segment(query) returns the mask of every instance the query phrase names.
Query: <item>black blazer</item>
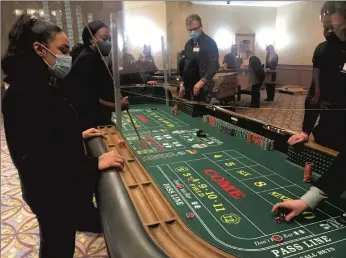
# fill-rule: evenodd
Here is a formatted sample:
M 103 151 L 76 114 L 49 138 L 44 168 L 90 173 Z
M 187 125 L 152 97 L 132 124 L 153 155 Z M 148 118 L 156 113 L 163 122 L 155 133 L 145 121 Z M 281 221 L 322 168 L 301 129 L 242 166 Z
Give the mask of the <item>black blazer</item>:
M 79 114 L 85 129 L 96 126 L 96 125 L 102 123 L 98 120 L 103 116 L 103 107 L 99 102 L 99 98 L 110 102 L 114 102 L 114 96 L 113 81 L 102 59 L 98 53 L 89 48 L 85 48 L 76 59 L 73 64 L 71 71 L 68 76 L 64 80 L 64 87 L 71 100 Z
M 203 78 L 208 82 L 212 82 L 213 77 L 219 68 L 219 55 L 217 45 L 215 41 L 204 33 L 203 33 L 198 37 L 197 41 L 190 39 L 186 44 L 184 49 L 185 51 L 185 62 L 184 66 L 183 79 L 186 88 L 192 88 L 199 80 Z M 198 51 L 193 51 L 196 50 L 198 49 Z
M 44 208 L 47 197 L 53 202 L 72 208 L 78 197 L 82 188 L 92 189 L 98 166 L 98 159 L 85 157 L 81 128 L 78 116 L 73 107 L 66 99 L 61 88 L 55 84 L 54 80 L 48 81 L 47 73 L 43 70 L 29 76 L 18 77 L 12 80 L 3 100 L 2 107 L 6 138 L 11 157 L 18 171 L 22 187 L 24 200 L 35 210 Z M 29 66 L 22 65 L 23 71 Z M 30 65 L 30 61 L 25 65 Z

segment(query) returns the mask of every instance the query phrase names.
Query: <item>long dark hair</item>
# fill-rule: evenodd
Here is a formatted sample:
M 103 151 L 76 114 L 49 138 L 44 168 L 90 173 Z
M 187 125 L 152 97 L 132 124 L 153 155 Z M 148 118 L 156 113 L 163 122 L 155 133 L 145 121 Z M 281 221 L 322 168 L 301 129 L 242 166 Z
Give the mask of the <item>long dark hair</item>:
M 72 57 L 72 61 L 74 64 L 74 62 L 79 55 L 82 51 L 84 49 L 84 45 L 83 43 L 79 43 L 75 45 L 74 45 L 71 51 L 70 52 L 70 56 Z
M 36 53 L 33 47 L 34 42 L 38 42 L 47 45 L 50 41 L 54 39 L 56 34 L 62 32 L 60 28 L 54 24 L 39 20 L 35 16 L 31 16 L 27 14 L 22 14 L 14 24 L 9 33 L 8 38 L 8 48 L 1 61 L 2 69 L 6 76 L 6 81 L 10 83 L 14 79 L 22 77 L 22 73 L 24 73 L 32 75 L 37 74 L 37 71 L 41 71 L 43 67 L 47 68 L 43 61 Z

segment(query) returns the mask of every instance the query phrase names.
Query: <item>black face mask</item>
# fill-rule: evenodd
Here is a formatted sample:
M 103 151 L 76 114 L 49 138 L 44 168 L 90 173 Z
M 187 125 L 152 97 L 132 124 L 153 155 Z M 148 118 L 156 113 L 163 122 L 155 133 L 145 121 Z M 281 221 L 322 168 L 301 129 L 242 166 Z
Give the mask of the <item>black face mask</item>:
M 338 42 L 339 40 L 335 33 L 332 33 L 325 35 L 325 37 L 328 43 L 329 42 Z

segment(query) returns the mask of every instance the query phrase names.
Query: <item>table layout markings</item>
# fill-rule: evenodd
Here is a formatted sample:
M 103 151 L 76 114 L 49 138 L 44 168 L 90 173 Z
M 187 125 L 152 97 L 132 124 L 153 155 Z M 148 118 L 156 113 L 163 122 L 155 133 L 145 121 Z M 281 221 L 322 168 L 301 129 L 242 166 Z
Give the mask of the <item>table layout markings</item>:
M 181 192 L 177 192 L 191 210 L 194 211 L 196 216 L 200 222 L 207 231 L 212 238 L 220 244 L 232 249 L 242 251 L 253 251 L 251 252 L 258 251 L 264 251 L 268 250 L 292 243 L 307 239 L 311 237 L 311 235 L 308 235 L 300 238 L 296 238 L 291 240 L 280 243 L 262 248 L 253 249 L 245 248 L 241 248 L 234 246 L 228 244 L 224 242 L 217 238 L 204 222 L 199 216 L 196 212 L 194 208 L 190 205 Z M 171 185 L 173 187 L 175 186 L 170 179 L 159 166 L 158 164 L 157 166 L 158 168 L 168 181 Z M 320 233 L 314 236 L 319 236 L 331 232 L 338 230 L 340 230 L 340 227 L 339 229 L 335 229 L 325 232 Z M 345 239 L 336 241 L 334 241 L 334 243 L 346 240 L 346 237 Z M 325 247 L 322 245 L 318 247 Z M 301 253 L 297 253 L 295 254 L 299 254 Z M 296 227 L 299 228 L 301 227 Z
M 261 237 L 266 236 L 264 232 L 263 232 L 248 219 L 250 223 L 251 223 L 264 235 L 259 237 L 253 238 L 245 238 L 236 236 L 230 233 L 218 220 L 213 214 L 204 204 L 196 195 L 186 184 L 186 183 L 181 180 L 182 182 L 188 189 L 195 197 L 208 212 L 215 220 L 224 230 L 227 234 L 235 238 L 247 240 L 254 239 L 263 238 Z M 179 177 L 175 171 L 167 164 L 166 166 L 168 166 L 171 171 L 175 174 L 178 179 L 179 179 Z M 245 218 L 247 217 L 245 216 L 239 211 Z M 195 171 L 194 169 L 195 173 L 199 174 Z M 237 211 L 238 209 L 234 207 Z M 225 201 L 229 202 L 228 200 Z M 185 162 L 180 162 L 183 163 Z M 188 164 L 187 165 L 190 167 Z M 161 168 L 160 170 L 162 171 Z M 218 193 L 220 194 L 219 191 Z M 233 206 L 231 203 L 230 204 Z
M 290 182 L 305 191 L 307 190 L 302 187 L 289 180 L 278 174 L 277 175 L 286 180 Z M 341 211 L 341 212 L 345 212 L 345 211 L 336 206 L 331 203 L 327 201 L 324 202 L 327 203 L 337 209 Z M 266 169 L 271 171 L 276 174 L 275 172 L 269 169 L 253 160 L 249 158 L 247 158 L 254 162 L 258 164 Z M 242 157 L 246 157 L 246 156 L 242 154 L 235 150 L 232 151 L 234 151 L 238 153 L 238 154 L 244 156 Z
M 178 125 L 180 126 L 182 123 L 184 126 L 188 126 L 188 124 L 184 122 L 179 119 L 174 117 L 172 119 L 172 115 L 163 110 L 159 110 L 158 114 L 159 113 L 161 112 L 164 113 L 165 116 L 170 117 L 170 118 L 172 121 L 172 123 L 175 119 L 176 120 Z
M 301 229 L 301 226 L 297 225 L 299 226 L 288 229 L 282 230 L 265 235 L 267 236 L 271 236 L 277 234 L 282 234 L 282 232 L 293 231 L 297 231 L 295 230 Z M 308 226 L 321 223 L 322 222 L 328 221 L 332 219 L 334 219 L 334 220 L 340 217 L 341 216 L 338 216 L 334 217 L 318 221 L 309 223 L 307 226 Z M 344 229 L 345 227 L 346 226 L 338 228 L 331 230 L 326 230 L 326 231 L 319 234 L 313 236 L 317 236 L 323 234 L 324 234 L 337 230 Z M 310 236 L 309 234 L 308 236 Z M 305 235 L 304 237 L 306 237 Z
M 275 205 L 269 201 L 264 197 L 255 192 L 255 191 L 244 183 L 242 182 L 231 174 L 229 173 L 216 163 L 212 161 L 212 160 L 207 157 L 206 158 L 208 159 L 220 168 L 220 169 L 224 170 L 224 171 L 235 179 L 253 192 L 260 197 L 270 204 L 273 205 Z M 313 236 L 315 235 L 298 222 L 297 221 L 293 221 L 305 229 L 306 231 L 311 232 L 309 233 Z M 226 154 L 227 156 L 227 153 Z
M 156 116 L 155 115 L 159 116 L 160 115 L 162 117 L 170 117 L 170 119 L 167 118 L 168 121 L 176 126 L 178 125 L 178 127 L 180 123 L 181 122 L 183 123 L 186 124 L 183 122 L 179 120 L 177 121 L 180 121 L 180 122 L 173 122 L 170 116 L 172 115 L 169 114 L 161 115 L 159 111 L 158 113 L 157 111 L 153 114 L 150 113 L 152 112 L 146 112 L 148 116 L 154 120 L 155 122 L 156 123 L 163 127 L 167 127 L 159 121 L 158 120 L 158 119 L 152 117 L 152 115 Z
M 221 196 L 238 211 L 253 224 L 250 219 L 249 219 L 239 210 L 233 204 L 229 202 L 227 198 L 225 197 L 206 180 L 204 178 L 200 178 L 203 180 L 209 185 Z M 305 226 L 298 223 L 298 227 L 293 228 L 285 230 L 279 231 L 280 232 L 271 233 L 264 236 L 269 236 L 273 234 L 292 230 L 292 231 L 300 228 Z M 187 163 L 187 161 L 183 161 L 181 162 L 173 162 L 176 163 L 186 163 L 186 165 L 192 169 L 197 175 L 198 173 L 192 166 Z M 330 220 L 330 218 L 322 220 L 313 223 L 309 223 L 309 225 L 311 225 L 323 222 L 324 221 Z M 177 174 L 169 165 L 174 163 L 170 163 L 165 166 L 168 166 L 178 178 Z M 198 200 L 200 200 L 195 194 L 191 191 L 195 196 Z M 334 219 L 339 217 L 341 216 L 337 216 L 335 217 L 331 217 Z M 291 187 L 295 185 L 290 185 L 286 187 Z M 256 239 L 261 237 L 257 237 L 255 238 L 250 238 L 252 239 Z M 206 209 L 210 212 L 208 208 L 207 208 L 203 205 Z M 262 233 L 264 232 L 259 229 Z M 183 184 L 186 186 L 186 185 L 184 182 Z M 265 191 L 269 191 L 271 190 L 267 190 Z M 307 231 L 308 231 L 311 233 L 308 229 Z M 194 160 L 189 160 L 192 161 Z M 280 189 L 282 188 L 281 186 Z M 159 166 L 158 164 L 157 166 Z M 328 230 L 327 232 L 329 232 Z
M 195 159 L 183 161 L 172 162 L 168 164 L 175 164 L 184 162 L 195 161 L 202 160 L 206 160 L 206 158 L 203 158 L 199 159 Z M 158 167 L 163 165 L 150 165 L 152 166 L 147 166 L 150 167 Z
M 235 209 L 245 218 L 256 228 L 265 236 L 266 234 L 259 228 L 244 214 L 233 204 L 222 194 L 212 185 L 204 178 L 202 177 L 200 178 L 204 181 L 211 187 L 227 202 Z M 195 169 L 186 162 L 184 162 L 187 166 L 191 168 L 196 174 L 199 174 Z M 170 169 L 172 170 L 171 167 Z
M 263 175 L 259 175 L 261 176 L 252 177 L 252 178 L 241 179 L 238 181 L 245 181 L 254 179 L 264 177 Z M 243 163 L 244 164 L 245 166 L 244 168 L 248 168 L 250 166 L 247 166 Z M 266 175 L 269 176 L 274 175 L 276 174 L 268 174 L 270 175 Z M 251 165 L 254 166 L 258 166 L 256 165 Z M 237 161 L 240 163 L 241 163 L 243 162 L 241 162 Z M 256 171 L 256 173 L 260 173 L 258 172 Z M 256 169 L 251 168 L 254 170 Z
M 275 175 L 279 176 L 287 181 L 291 183 L 295 186 L 299 186 L 296 184 L 295 184 L 289 180 L 285 178 L 268 168 L 267 168 L 264 166 L 253 160 L 238 152 L 238 153 L 246 158 L 250 159 L 252 161 L 258 165 L 261 166 L 269 171 L 273 172 Z M 332 216 L 318 208 L 316 209 L 330 218 L 333 218 L 333 216 Z M 284 187 L 280 187 L 285 190 L 294 196 L 298 198 L 300 197 L 290 191 Z M 279 186 L 281 186 L 275 182 L 269 178 L 265 177 L 270 175 L 263 175 L 266 179 Z M 307 230 L 305 227 L 298 222 L 295 223 L 297 223 L 303 227 Z M 255 170 L 257 173 L 262 174 L 254 169 L 252 170 Z M 299 188 L 306 190 L 304 188 L 300 187 Z M 229 155 L 225 152 L 226 155 L 231 156 Z M 239 161 L 239 160 L 237 161 L 241 163 L 243 163 Z M 308 230 L 310 233 L 312 232 Z M 238 151 L 233 150 L 236 152 Z M 310 225 L 310 224 L 311 223 L 307 224 Z
M 239 248 L 235 246 L 230 245 L 224 242 L 217 238 L 209 228 L 200 217 L 196 211 L 185 198 L 182 193 L 178 191 L 178 195 L 183 199 L 186 204 L 195 214 L 195 215 L 203 226 L 214 240 L 222 245 L 232 249 L 243 251 L 256 251 L 259 249 L 249 249 Z M 170 179 L 159 166 L 157 166 L 158 168 L 168 181 L 171 185 L 172 187 L 176 187 L 175 186 Z
M 279 188 L 275 188 L 261 191 L 257 192 L 258 193 L 262 193 L 271 191 L 275 190 L 282 189 L 282 187 L 277 187 Z M 284 186 L 286 187 L 290 187 L 295 186 L 293 183 L 292 185 Z
M 300 198 L 299 196 L 293 193 L 284 187 L 281 186 L 282 189 L 286 190 L 288 192 L 294 196 L 298 198 Z M 262 176 L 264 177 L 271 182 L 279 186 L 280 188 L 280 185 L 275 182 L 269 178 L 265 177 L 267 176 Z M 322 213 L 331 218 L 332 216 L 321 210 L 317 208 L 317 210 L 318 210 Z
M 286 258 L 287 258 L 302 254 L 302 253 L 311 252 L 311 250 L 314 250 L 319 248 L 323 248 L 332 244 L 335 244 L 346 240 L 346 238 L 342 239 L 336 241 L 332 241 L 331 243 L 326 244 L 322 246 L 320 246 L 313 248 L 309 248 L 309 249 L 299 253 L 290 255 L 288 256 L 283 257 Z
M 278 174 L 274 171 L 266 167 L 251 159 L 242 154 L 235 150 L 233 150 L 244 157 L 249 159 L 260 166 L 261 166 L 266 169 L 272 172 L 276 175 L 293 184 L 299 188 L 304 190 L 305 191 L 307 190 L 302 187 L 287 179 L 279 174 Z M 328 202 L 325 202 L 337 209 L 343 212 L 346 212 L 336 206 Z M 316 209 L 330 217 L 332 217 L 332 216 L 326 213 L 318 208 Z M 289 192 L 295 196 L 299 198 L 299 197 L 288 190 L 286 189 Z M 229 156 L 231 156 L 226 153 L 225 154 Z M 269 179 L 268 179 L 268 180 L 272 181 Z M 274 183 L 276 184 L 275 181 Z
M 299 197 L 291 192 L 283 186 L 280 185 L 275 182 L 266 176 L 271 176 L 269 175 L 264 175 L 259 172 L 253 168 L 252 169 L 256 171 L 256 173 L 260 174 L 261 175 L 265 178 L 279 187 L 285 190 L 295 196 L 296 197 L 300 198 Z M 315 234 L 313 233 L 300 223 L 296 221 L 293 221 L 296 223 L 312 234 L 314 236 Z M 269 171 L 274 172 L 270 175 L 279 175 L 278 174 L 271 170 L 263 166 L 261 167 L 263 167 Z M 249 159 L 253 162 L 258 165 L 261 165 L 248 157 L 244 157 Z M 235 157 L 235 161 L 236 160 L 244 165 L 246 165 L 247 164 L 243 163 L 237 159 Z M 326 212 L 321 211 L 321 212 L 326 214 L 327 216 L 331 217 L 333 217 L 328 214 L 324 213 Z M 283 177 L 282 178 L 288 181 L 293 184 L 295 184 L 294 183 L 290 181 Z M 225 151 L 224 153 L 229 156 Z M 257 192 L 256 194 L 260 196 Z
M 253 166 L 258 166 L 256 165 L 251 165 L 247 166 L 244 166 L 235 168 L 225 169 L 224 170 L 228 171 L 239 170 L 237 169 L 248 168 L 248 167 L 251 168 Z M 251 179 L 250 177 L 249 179 Z

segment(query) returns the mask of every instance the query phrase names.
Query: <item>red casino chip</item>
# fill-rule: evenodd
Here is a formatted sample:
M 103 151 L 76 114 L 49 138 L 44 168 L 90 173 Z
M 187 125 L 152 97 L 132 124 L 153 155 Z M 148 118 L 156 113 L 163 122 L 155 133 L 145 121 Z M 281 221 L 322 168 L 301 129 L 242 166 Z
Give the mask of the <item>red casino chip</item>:
M 185 187 L 181 184 L 178 184 L 177 187 L 179 189 L 183 189 Z
M 304 169 L 304 182 L 311 182 L 312 180 L 312 173 L 313 163 L 309 162 L 306 162 Z
M 282 218 L 280 217 L 276 217 L 275 220 L 277 224 L 280 224 L 282 222 Z
M 273 235 L 271 238 L 274 242 L 279 243 L 283 241 L 283 237 L 279 235 Z
M 191 219 L 195 217 L 195 214 L 192 212 L 188 212 L 190 213 L 186 213 L 186 217 L 189 219 Z

